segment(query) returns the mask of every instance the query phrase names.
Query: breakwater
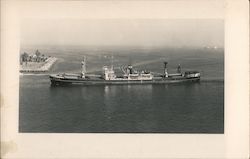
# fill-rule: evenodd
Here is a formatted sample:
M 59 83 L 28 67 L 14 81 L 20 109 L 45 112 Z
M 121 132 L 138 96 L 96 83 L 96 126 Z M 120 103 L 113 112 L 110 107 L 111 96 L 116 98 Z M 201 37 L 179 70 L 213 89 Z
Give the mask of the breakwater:
M 38 62 L 31 62 L 33 63 L 28 62 L 27 64 L 24 64 L 20 66 L 20 72 L 45 72 L 49 71 L 52 66 L 57 60 L 57 58 L 53 57 L 48 58 L 45 62 L 36 63 Z

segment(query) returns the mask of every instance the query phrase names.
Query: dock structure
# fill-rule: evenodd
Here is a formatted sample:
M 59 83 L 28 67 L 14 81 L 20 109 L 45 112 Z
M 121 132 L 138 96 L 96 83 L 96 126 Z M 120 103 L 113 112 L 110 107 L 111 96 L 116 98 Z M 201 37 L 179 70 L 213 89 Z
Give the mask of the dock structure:
M 35 63 L 30 62 L 24 63 L 20 66 L 20 72 L 24 73 L 27 72 L 45 72 L 49 71 L 52 66 L 57 60 L 57 58 L 53 57 L 49 57 L 45 62 Z

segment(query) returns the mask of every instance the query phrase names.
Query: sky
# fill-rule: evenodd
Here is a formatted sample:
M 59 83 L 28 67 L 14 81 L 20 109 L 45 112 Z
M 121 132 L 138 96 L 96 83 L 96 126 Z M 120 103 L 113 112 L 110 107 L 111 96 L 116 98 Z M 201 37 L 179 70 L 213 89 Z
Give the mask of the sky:
M 211 46 L 224 47 L 224 21 L 221 19 L 121 19 L 79 19 L 62 18 L 58 19 L 30 19 L 22 21 L 21 26 L 21 45 L 78 45 L 109 46 L 145 46 L 188 47 L 198 47 Z

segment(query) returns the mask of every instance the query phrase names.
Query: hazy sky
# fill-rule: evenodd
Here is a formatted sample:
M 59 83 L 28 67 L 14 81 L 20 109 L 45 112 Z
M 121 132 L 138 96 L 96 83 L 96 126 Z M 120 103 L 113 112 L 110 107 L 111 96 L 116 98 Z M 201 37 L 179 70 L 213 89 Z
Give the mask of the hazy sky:
M 36 19 L 34 20 L 26 20 L 21 22 L 21 44 L 26 45 L 104 45 L 124 45 L 147 46 L 154 46 L 181 47 L 185 46 L 192 47 L 215 46 L 224 47 L 224 21 L 221 19 L 177 19 L 179 20 L 171 19 L 91 19 L 87 20 L 81 19 Z

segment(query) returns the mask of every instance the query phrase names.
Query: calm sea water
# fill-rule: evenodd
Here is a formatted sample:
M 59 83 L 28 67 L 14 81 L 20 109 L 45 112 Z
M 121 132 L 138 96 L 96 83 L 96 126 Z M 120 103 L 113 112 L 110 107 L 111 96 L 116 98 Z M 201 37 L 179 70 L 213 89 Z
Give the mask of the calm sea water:
M 102 66 L 110 64 L 110 55 L 114 55 L 114 65 L 118 68 L 123 65 L 128 64 L 133 64 L 138 69 L 147 69 L 153 72 L 162 72 L 163 68 L 162 61 L 169 61 L 169 72 L 175 72 L 178 64 L 182 65 L 183 71 L 193 69 L 202 72 L 202 79 L 200 83 L 189 83 L 154 85 L 120 85 L 98 86 L 81 86 L 51 87 L 48 74 L 38 74 L 20 75 L 20 93 L 19 116 L 19 132 L 26 132 L 76 133 L 99 132 L 125 132 L 156 133 L 224 133 L 224 57 L 223 50 L 183 49 L 154 49 L 108 48 L 103 49 L 79 48 L 50 48 L 46 47 L 38 49 L 45 54 L 58 57 L 58 61 L 49 73 L 70 72 L 80 72 L 80 62 L 83 55 L 87 56 L 87 70 L 92 73 L 100 73 Z M 34 52 L 33 48 L 27 48 L 20 51 Z

